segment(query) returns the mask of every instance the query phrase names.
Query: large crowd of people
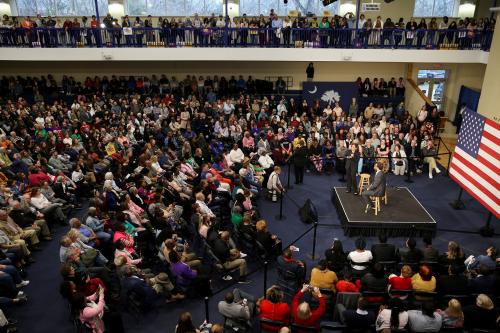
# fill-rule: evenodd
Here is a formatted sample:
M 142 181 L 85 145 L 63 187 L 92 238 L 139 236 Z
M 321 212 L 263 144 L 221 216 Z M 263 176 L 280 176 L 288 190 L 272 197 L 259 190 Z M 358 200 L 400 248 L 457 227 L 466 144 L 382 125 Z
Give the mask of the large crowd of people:
M 412 18 L 406 22 L 403 18 L 395 19 L 378 17 L 374 20 L 361 14 L 357 23 L 354 13 L 327 17 L 290 16 L 280 17 L 272 9 L 269 15 L 235 17 L 226 19 L 222 15 L 202 17 L 197 14 L 191 17 L 180 18 L 154 18 L 150 15 L 145 18 L 137 17 L 131 18 L 127 15 L 119 19 L 108 14 L 100 20 L 95 16 L 78 18 L 78 17 L 62 19 L 54 17 L 11 17 L 4 15 L 1 25 L 1 43 L 6 46 L 52 47 L 65 46 L 98 46 L 102 45 L 135 47 L 152 46 L 176 47 L 180 46 L 219 47 L 223 46 L 254 47 L 307 47 L 340 48 L 384 47 L 428 48 L 453 47 L 463 49 L 489 49 L 495 24 L 495 19 L 485 18 L 476 19 L 470 18 L 456 20 L 445 17 L 438 19 L 434 17 L 427 22 L 425 18 L 420 19 L 418 23 Z
M 281 165 L 289 163 L 295 166 L 297 183 L 301 185 L 304 169 L 345 174 L 347 155 L 358 156 L 353 173 L 371 172 L 375 163 L 387 172 L 398 174 L 421 172 L 423 164 L 428 164 L 429 178 L 437 168 L 433 143 L 438 113 L 423 106 L 415 120 L 403 105 L 369 105 L 361 111 L 354 97 L 348 111 L 336 105 L 309 104 L 280 96 L 263 96 L 255 94 L 253 78 L 230 79 L 190 76 L 180 82 L 165 75 L 139 78 L 118 76 L 87 78 L 83 84 L 66 75 L 59 82 L 51 75 L 40 77 L 1 78 L 2 99 L 0 106 L 0 229 L 2 304 L 20 304 L 27 300 L 21 289 L 30 282 L 24 279 L 25 267 L 34 261 L 30 252 L 39 250 L 41 241 L 50 241 L 59 225 L 64 225 L 64 235 L 60 237 L 61 293 L 68 302 L 75 320 L 95 332 L 123 332 L 120 310 L 147 311 L 164 303 L 177 303 L 184 299 L 211 295 L 214 283 L 232 280 L 241 284 L 249 284 L 247 259 L 254 256 L 278 257 L 278 265 L 297 274 L 293 290 L 298 291 L 289 310 L 282 303 L 278 308 L 284 322 L 292 312 L 296 324 L 316 325 L 326 308 L 322 287 L 329 286 L 331 291 L 341 291 L 339 286 L 370 289 L 371 283 L 379 287 L 390 282 L 377 264 L 370 268 L 365 263 L 378 256 L 378 251 L 365 251 L 363 241 L 357 242 L 357 249 L 346 257 L 337 242 L 327 253 L 327 260 L 314 269 L 310 283 L 302 287 L 306 270 L 304 263 L 293 258 L 294 247 L 282 249 L 281 239 L 260 215 L 257 198 L 262 195 L 276 202 L 285 190 L 280 181 Z M 281 290 L 270 290 L 264 300 L 237 290 L 227 294 L 218 306 L 219 311 L 237 325 L 249 325 L 257 310 L 264 317 L 267 309 L 282 301 Z M 403 276 L 426 291 L 434 276 L 430 268 L 414 267 L 422 259 L 412 240 L 408 240 L 408 247 L 398 252 L 412 270 L 405 267 Z M 470 259 L 466 268 L 477 273 L 472 281 L 490 281 L 490 269 L 496 258 L 496 249 L 490 248 L 487 255 Z M 404 93 L 404 81 L 388 80 L 392 86 L 380 85 L 381 79 L 357 79 L 361 93 L 371 95 L 394 88 L 394 94 Z M 474 314 L 493 309 L 492 291 L 479 284 L 473 290 L 480 294 Z M 425 304 L 421 312 L 408 312 L 410 325 L 426 320 L 434 310 Z M 358 311 L 341 313 L 347 323 L 367 313 L 365 301 L 359 300 Z M 183 313 L 176 332 L 192 332 L 196 330 L 188 313 Z M 451 243 L 447 259 L 450 264 L 465 260 L 456 244 Z M 394 325 L 389 307 L 383 311 L 386 325 Z M 202 329 L 221 333 L 221 324 L 207 325 Z M 348 259 L 352 261 L 352 268 L 343 273 Z M 306 303 L 301 297 L 308 293 L 312 295 Z M 496 312 L 484 312 L 493 318 Z M 8 308 L 1 307 L 8 318 Z M 6 320 L 3 326 L 15 324 Z

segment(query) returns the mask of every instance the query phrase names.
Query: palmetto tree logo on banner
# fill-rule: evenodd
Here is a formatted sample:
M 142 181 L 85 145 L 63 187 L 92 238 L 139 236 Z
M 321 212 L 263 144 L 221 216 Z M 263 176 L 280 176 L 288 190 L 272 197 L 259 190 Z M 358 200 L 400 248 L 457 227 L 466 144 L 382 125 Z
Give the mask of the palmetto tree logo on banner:
M 340 101 L 340 97 L 339 93 L 333 90 L 326 90 L 321 97 L 321 100 L 327 103 L 328 104 L 333 104 Z

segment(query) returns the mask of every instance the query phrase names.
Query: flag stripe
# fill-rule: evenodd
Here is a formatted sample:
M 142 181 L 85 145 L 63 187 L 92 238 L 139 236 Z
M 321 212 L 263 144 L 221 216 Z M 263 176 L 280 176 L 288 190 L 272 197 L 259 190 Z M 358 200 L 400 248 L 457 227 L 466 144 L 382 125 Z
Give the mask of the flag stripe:
M 493 164 L 497 161 L 500 159 L 498 158 L 497 157 L 498 153 L 494 151 L 489 147 L 481 143 L 479 148 L 478 155 L 484 158 Z
M 481 144 L 485 145 L 485 146 L 489 147 L 494 150 L 497 148 L 498 148 L 498 144 L 495 144 L 494 142 L 487 138 L 483 137 L 483 140 L 481 140 Z
M 475 171 L 468 167 L 468 166 L 457 159 L 453 161 L 453 167 L 465 178 L 477 188 L 482 192 L 489 196 L 497 205 L 500 204 L 500 198 L 499 191 L 492 187 L 490 183 L 489 183 L 475 172 Z
M 493 121 L 471 110 L 466 109 L 463 114 L 463 121 L 454 155 L 450 164 L 449 175 L 464 189 L 497 217 L 500 217 L 500 124 Z
M 500 218 L 500 208 L 496 204 L 492 203 L 490 199 L 477 189 L 465 179 L 464 179 L 460 173 L 454 172 L 452 175 L 450 172 L 450 177 L 453 179 L 464 189 L 484 206 L 494 214 L 496 218 Z M 454 170 L 453 168 L 450 170 Z
M 481 141 L 481 142 L 485 144 L 493 149 L 497 148 L 499 145 L 499 143 L 500 139 L 497 138 L 492 134 L 488 132 L 484 131 L 483 133 L 483 137 Z
M 497 136 L 500 137 L 500 124 L 490 119 L 486 118 L 486 126 L 489 126 L 494 130 L 498 131 Z
M 465 163 L 479 172 L 483 173 L 487 176 L 491 183 L 495 182 L 500 183 L 500 180 L 497 173 L 488 168 L 484 167 L 484 163 L 479 163 L 479 159 L 473 159 L 472 157 L 462 150 L 456 146 L 456 150 L 454 156 L 451 163 L 453 163 L 454 158 L 459 158 Z
M 500 173 L 500 169 L 493 164 L 488 160 L 483 157 L 482 155 L 478 155 L 476 159 L 479 166 L 492 171 L 494 174 L 499 175 Z M 498 163 L 497 161 L 493 161 L 495 164 L 495 162 Z

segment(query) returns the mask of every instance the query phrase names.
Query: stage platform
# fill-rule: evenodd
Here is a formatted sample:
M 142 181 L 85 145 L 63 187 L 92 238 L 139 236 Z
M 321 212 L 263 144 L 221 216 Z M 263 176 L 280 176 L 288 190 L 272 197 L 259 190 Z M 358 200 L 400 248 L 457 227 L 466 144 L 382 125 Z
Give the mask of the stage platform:
M 387 187 L 388 203 L 386 206 L 381 200 L 381 209 L 376 217 L 372 209 L 365 213 L 365 204 L 361 196 L 350 193 L 346 193 L 346 187 L 334 187 L 332 190 L 332 201 L 335 206 L 341 222 L 345 235 L 350 236 L 377 236 L 383 230 L 390 237 L 434 235 L 436 227 L 436 222 L 433 218 L 407 187 Z

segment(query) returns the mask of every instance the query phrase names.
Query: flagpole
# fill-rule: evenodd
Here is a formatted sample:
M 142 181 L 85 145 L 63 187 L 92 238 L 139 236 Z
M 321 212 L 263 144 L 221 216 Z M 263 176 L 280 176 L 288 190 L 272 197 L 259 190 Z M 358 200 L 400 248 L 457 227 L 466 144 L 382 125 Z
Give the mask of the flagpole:
M 484 227 L 480 228 L 479 233 L 484 237 L 493 237 L 494 233 L 494 228 L 491 227 L 490 224 L 492 218 L 492 214 L 490 211 L 487 218 L 486 224 Z
M 454 202 L 450 203 L 453 209 L 458 210 L 460 210 L 465 209 L 465 205 L 462 201 L 461 198 L 463 193 L 463 189 L 464 188 L 460 187 L 460 191 L 459 192 L 458 197 Z

